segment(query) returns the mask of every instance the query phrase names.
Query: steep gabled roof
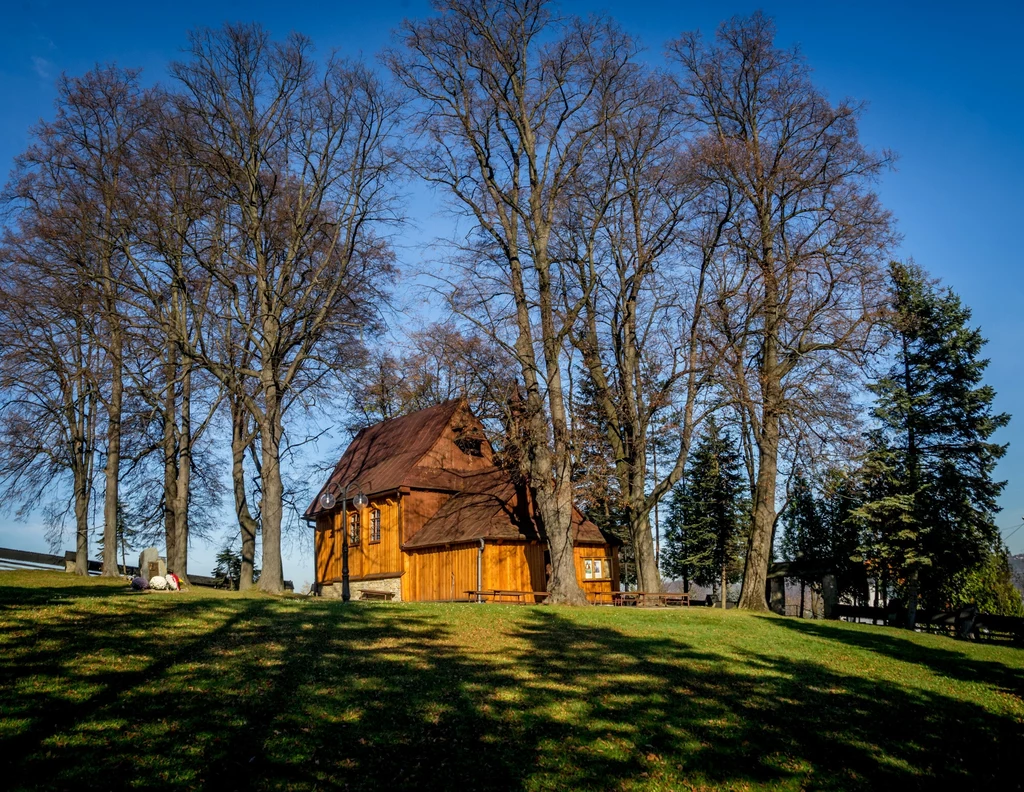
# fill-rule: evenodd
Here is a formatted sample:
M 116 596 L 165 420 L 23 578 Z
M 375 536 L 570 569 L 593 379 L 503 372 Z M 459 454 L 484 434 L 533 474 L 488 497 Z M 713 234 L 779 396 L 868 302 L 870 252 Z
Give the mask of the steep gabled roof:
M 435 445 L 465 401 L 460 399 L 450 401 L 397 418 L 381 422 L 360 430 L 339 461 L 327 483 L 320 490 L 306 511 L 305 518 L 313 519 L 322 509 L 319 504 L 319 497 L 327 491 L 339 497 L 346 484 L 360 486 L 366 495 L 409 487 L 420 487 L 457 490 L 460 486 L 458 474 L 438 468 L 417 468 L 418 464 Z
M 327 491 L 339 498 L 346 485 L 350 485 L 349 498 L 355 494 L 357 485 L 367 496 L 405 488 L 441 491 L 453 494 L 441 507 L 403 546 L 409 549 L 485 539 L 542 541 L 525 486 L 517 486 L 510 474 L 494 465 L 492 451 L 478 419 L 472 415 L 465 400 L 458 399 L 367 427 L 358 433 L 307 510 L 304 518 L 313 519 L 323 510 L 318 499 Z M 574 542 L 619 544 L 617 539 L 606 536 L 574 508 L 573 513 Z M 464 440 L 479 446 L 478 453 L 458 450 Z
M 452 496 L 402 547 L 409 549 L 468 542 L 477 540 L 546 541 L 532 516 L 533 510 L 530 506 L 530 497 L 523 486 L 517 486 L 507 472 L 496 468 L 489 471 L 465 477 L 463 490 Z M 573 543 L 621 544 L 616 538 L 604 535 L 597 525 L 583 518 L 582 514 L 573 508 Z
M 450 498 L 402 547 L 416 548 L 471 541 L 481 539 L 540 540 L 536 525 L 521 505 L 522 500 L 510 476 L 505 471 L 495 468 L 466 478 L 464 489 Z

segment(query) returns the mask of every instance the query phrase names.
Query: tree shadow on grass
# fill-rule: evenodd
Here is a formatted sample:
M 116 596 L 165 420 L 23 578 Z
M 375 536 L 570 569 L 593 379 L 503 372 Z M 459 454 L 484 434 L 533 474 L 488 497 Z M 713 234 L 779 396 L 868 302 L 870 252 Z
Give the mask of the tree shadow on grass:
M 836 622 L 818 622 L 796 619 L 780 619 L 768 617 L 775 626 L 801 634 L 839 642 L 896 660 L 923 666 L 941 676 L 967 682 L 983 682 L 1018 698 L 1024 698 L 1024 664 L 1014 666 L 994 660 L 981 660 L 970 656 L 959 648 L 964 645 L 948 637 L 950 648 L 941 648 L 931 644 L 923 645 L 910 639 L 914 634 L 889 628 L 880 629 L 867 626 L 844 625 Z M 998 650 L 1006 651 L 1008 657 L 1024 658 L 1021 650 L 1007 646 L 993 646 Z
M 817 663 L 786 658 L 772 652 L 739 652 L 739 660 L 698 651 L 674 639 L 646 639 L 605 628 L 584 627 L 553 612 L 537 612 L 522 632 L 531 649 L 520 658 L 540 677 L 562 686 L 562 706 L 581 712 L 573 728 L 562 735 L 567 764 L 575 765 L 587 788 L 602 788 L 590 771 L 603 768 L 592 760 L 595 745 L 619 744 L 623 760 L 612 780 L 646 778 L 652 787 L 672 789 L 705 784 L 732 788 L 749 784 L 810 789 L 936 788 L 943 784 L 968 789 L 1020 789 L 1019 759 L 1023 746 L 1020 723 L 968 702 L 884 681 L 838 674 Z M 539 689 L 525 706 L 544 712 L 544 697 Z
M 0 585 L 0 612 L 14 608 L 33 605 L 51 605 L 83 599 L 89 600 L 104 599 L 120 596 L 146 596 L 136 592 L 132 592 L 124 582 L 119 581 L 108 585 L 90 585 L 83 583 L 76 585 L 55 586 L 51 585 L 30 587 L 24 586 Z
M 681 789 L 688 785 L 730 788 L 757 785 L 794 789 L 919 788 L 954 782 L 963 788 L 1018 788 L 1019 724 L 966 702 L 894 684 L 841 675 L 812 662 L 798 662 L 767 651 L 722 655 L 687 644 L 685 627 L 653 635 L 629 634 L 608 623 L 587 624 L 550 608 L 435 609 L 266 600 L 179 600 L 144 598 L 138 604 L 112 599 L 108 610 L 96 614 L 91 606 L 26 606 L 4 614 L 4 651 L 0 656 L 0 754 L 6 788 L 317 789 L 551 789 Z
M 164 601 L 144 609 L 123 608 L 111 613 L 31 606 L 3 620 L 15 637 L 0 663 L 0 766 L 11 789 L 122 788 L 406 788 L 447 789 L 455 782 L 481 789 L 507 789 L 524 761 L 509 766 L 501 753 L 482 756 L 479 749 L 488 732 L 486 715 L 477 714 L 472 696 L 461 693 L 464 683 L 480 674 L 446 640 L 448 631 L 433 621 L 408 612 L 324 603 L 293 603 L 269 600 Z

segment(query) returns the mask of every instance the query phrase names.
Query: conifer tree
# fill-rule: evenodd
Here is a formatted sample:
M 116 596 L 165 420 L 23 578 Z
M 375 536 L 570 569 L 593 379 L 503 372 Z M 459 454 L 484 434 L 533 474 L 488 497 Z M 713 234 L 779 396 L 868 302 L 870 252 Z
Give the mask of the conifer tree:
M 824 561 L 829 553 L 827 538 L 819 504 L 815 497 L 811 484 L 803 471 L 798 470 L 795 474 L 789 499 L 782 516 L 783 527 L 780 544 L 784 558 L 791 560 L 803 559 L 809 566 Z
M 817 592 L 820 579 L 820 569 L 828 562 L 829 549 L 821 512 L 810 483 L 802 470 L 795 472 L 788 502 L 781 516 L 782 528 L 780 547 L 784 559 L 793 562 L 792 570 L 800 582 L 800 617 L 804 611 L 805 588 L 808 584 Z
M 993 516 L 999 509 L 995 501 L 1006 483 L 992 480 L 993 470 L 1007 448 L 991 441 L 994 432 L 1008 423 L 1009 415 L 993 413 L 994 389 L 981 383 L 988 361 L 980 356 L 985 340 L 978 329 L 970 327 L 971 312 L 950 289 L 940 289 L 917 265 L 893 263 L 891 271 L 894 305 L 893 330 L 897 352 L 889 373 L 873 385 L 879 429 L 870 436 L 871 446 L 865 465 L 867 500 L 854 514 L 865 529 L 865 548 L 875 566 L 886 570 L 901 583 L 908 601 L 908 626 L 914 626 L 919 595 L 926 604 L 941 606 L 950 601 L 957 575 L 978 568 L 989 556 L 999 539 Z
M 863 561 L 859 551 L 860 539 L 857 526 L 847 518 L 859 502 L 853 478 L 841 470 L 829 469 L 821 478 L 817 488 L 801 470 L 795 474 L 788 503 L 782 515 L 781 553 L 786 560 L 793 562 L 794 576 L 801 581 L 801 615 L 803 611 L 804 587 L 808 585 L 818 593 L 823 574 L 834 575 L 839 594 L 849 594 L 864 600 L 866 583 Z
M 738 579 L 741 569 L 740 555 L 749 529 L 749 502 L 744 496 L 746 486 L 742 472 L 741 457 L 733 438 L 719 428 L 713 419 L 694 449 L 683 481 L 675 488 L 666 522 L 665 545 L 662 555 L 662 572 L 672 579 L 693 580 L 703 586 L 721 585 L 724 605 L 726 583 Z

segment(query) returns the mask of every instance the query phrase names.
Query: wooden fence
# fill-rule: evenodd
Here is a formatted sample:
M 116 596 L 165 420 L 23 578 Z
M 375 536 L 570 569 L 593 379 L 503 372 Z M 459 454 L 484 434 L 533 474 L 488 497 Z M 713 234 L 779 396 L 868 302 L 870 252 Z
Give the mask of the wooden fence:
M 953 611 L 930 611 L 918 610 L 915 625 L 923 630 L 948 633 L 966 638 L 1002 638 L 1024 643 L 1024 618 L 981 613 L 972 605 Z M 833 613 L 834 617 L 855 621 L 868 621 L 896 626 L 906 625 L 906 613 L 904 608 L 887 608 L 867 606 L 837 605 Z

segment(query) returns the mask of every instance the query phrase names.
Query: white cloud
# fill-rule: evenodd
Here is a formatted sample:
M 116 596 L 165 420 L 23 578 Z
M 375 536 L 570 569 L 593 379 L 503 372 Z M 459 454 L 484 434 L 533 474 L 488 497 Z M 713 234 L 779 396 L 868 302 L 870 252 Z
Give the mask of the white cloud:
M 50 79 L 52 76 L 53 63 L 46 59 L 38 56 L 33 56 L 31 58 L 34 70 L 39 77 L 45 79 Z

